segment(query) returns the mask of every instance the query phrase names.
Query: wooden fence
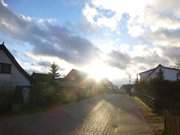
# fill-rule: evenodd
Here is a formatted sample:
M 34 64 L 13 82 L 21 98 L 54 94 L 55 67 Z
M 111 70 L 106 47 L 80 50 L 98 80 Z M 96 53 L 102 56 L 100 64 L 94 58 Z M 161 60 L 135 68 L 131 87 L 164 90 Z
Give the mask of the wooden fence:
M 164 115 L 165 117 L 165 123 L 164 121 L 165 127 L 165 131 L 167 134 L 168 135 L 180 135 L 180 115 L 170 114 L 172 113 L 167 112 L 166 111 Z

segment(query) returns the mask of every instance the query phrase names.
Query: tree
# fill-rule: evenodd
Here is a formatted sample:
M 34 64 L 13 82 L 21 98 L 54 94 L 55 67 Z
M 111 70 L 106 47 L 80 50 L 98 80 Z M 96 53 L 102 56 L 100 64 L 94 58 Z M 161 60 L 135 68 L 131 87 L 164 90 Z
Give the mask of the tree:
M 58 72 L 59 68 L 57 64 L 53 63 L 50 67 L 50 75 L 51 75 L 53 79 L 55 79 L 61 76 L 60 75 Z

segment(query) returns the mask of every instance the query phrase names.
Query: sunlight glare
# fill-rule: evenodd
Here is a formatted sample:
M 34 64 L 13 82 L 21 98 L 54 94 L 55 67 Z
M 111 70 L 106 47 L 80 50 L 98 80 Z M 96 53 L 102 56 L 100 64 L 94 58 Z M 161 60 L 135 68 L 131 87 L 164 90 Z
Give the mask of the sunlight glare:
M 89 76 L 91 78 L 96 79 L 94 80 L 99 81 L 103 79 L 107 79 L 111 80 L 116 79 L 124 75 L 117 69 L 110 66 L 105 63 L 102 62 L 104 61 L 94 60 L 94 61 L 87 65 L 82 68 L 82 71 L 86 72 Z

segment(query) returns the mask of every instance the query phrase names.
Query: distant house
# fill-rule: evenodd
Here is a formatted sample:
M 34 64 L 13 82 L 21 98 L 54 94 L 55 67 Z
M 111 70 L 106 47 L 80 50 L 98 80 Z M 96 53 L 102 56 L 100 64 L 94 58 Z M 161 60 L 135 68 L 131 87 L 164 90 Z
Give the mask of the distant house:
M 95 87 L 96 87 L 97 83 L 96 85 L 97 82 L 92 78 L 88 77 L 88 75 L 84 72 L 74 69 L 72 69 L 67 75 L 64 79 L 68 84 L 69 82 L 69 86 L 73 86 L 73 87 L 75 86 L 80 88 Z M 101 82 L 101 84 L 105 86 L 108 89 L 112 90 L 116 88 L 114 84 L 113 86 L 113 83 L 107 79 L 102 79 Z
M 78 70 L 74 69 L 72 69 L 65 77 L 64 79 L 66 80 L 73 81 L 79 81 L 84 79 L 87 75 L 87 74 Z
M 159 65 L 156 67 L 152 69 L 139 73 L 140 77 L 140 80 L 145 80 L 143 81 L 150 80 L 157 77 L 159 72 L 162 72 L 163 74 L 164 80 L 175 81 L 180 79 L 180 74 L 179 76 L 180 72 L 180 69 L 173 68 L 167 67 L 164 66 L 160 64 L 161 65 Z
M 112 90 L 117 90 L 118 89 L 116 85 L 114 85 L 111 81 L 107 79 L 103 79 L 101 82 L 107 89 Z
M 14 57 L 6 47 L 3 42 L 0 46 L 0 89 L 6 88 L 10 89 L 14 89 L 18 87 L 25 88 L 31 86 L 30 76 L 29 75 L 19 64 Z
M 122 93 L 125 92 L 130 95 L 132 94 L 132 92 L 133 84 L 125 84 L 121 86 L 120 90 Z
M 91 79 L 87 79 L 87 74 L 76 69 L 72 69 L 64 78 L 63 80 L 64 80 L 63 82 L 66 88 L 67 87 L 82 88 L 86 87 L 86 85 L 90 80 Z

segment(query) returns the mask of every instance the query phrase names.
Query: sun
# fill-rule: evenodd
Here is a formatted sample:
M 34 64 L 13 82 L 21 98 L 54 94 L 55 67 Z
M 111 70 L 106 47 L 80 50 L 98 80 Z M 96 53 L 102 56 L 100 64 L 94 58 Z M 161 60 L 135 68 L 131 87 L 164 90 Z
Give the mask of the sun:
M 92 62 L 82 68 L 82 70 L 88 74 L 90 78 L 92 78 L 96 80 L 97 81 L 99 81 L 103 79 L 110 79 L 114 77 L 115 76 L 113 71 L 112 67 L 110 67 L 106 64 L 101 61 L 96 60 Z
M 106 78 L 106 76 L 102 71 L 100 68 L 96 67 L 91 67 L 87 72 L 90 78 L 92 78 L 96 80 L 96 81 L 100 81 L 105 78 Z

